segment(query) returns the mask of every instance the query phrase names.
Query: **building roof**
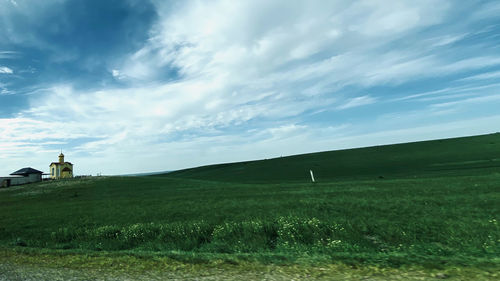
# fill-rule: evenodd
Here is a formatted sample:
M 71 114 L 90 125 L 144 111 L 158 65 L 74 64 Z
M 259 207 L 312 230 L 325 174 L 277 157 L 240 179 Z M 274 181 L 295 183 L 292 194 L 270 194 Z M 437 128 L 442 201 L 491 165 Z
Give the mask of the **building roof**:
M 26 167 L 28 168 L 23 168 L 17 171 L 10 174 L 11 175 L 16 175 L 25 176 L 31 174 L 42 174 L 44 173 L 40 171 L 32 168 L 30 167 Z
M 74 165 L 72 163 L 68 162 L 61 163 L 59 162 L 53 162 L 48 166 L 51 166 L 53 164 L 59 165 L 63 164 L 67 164 Z

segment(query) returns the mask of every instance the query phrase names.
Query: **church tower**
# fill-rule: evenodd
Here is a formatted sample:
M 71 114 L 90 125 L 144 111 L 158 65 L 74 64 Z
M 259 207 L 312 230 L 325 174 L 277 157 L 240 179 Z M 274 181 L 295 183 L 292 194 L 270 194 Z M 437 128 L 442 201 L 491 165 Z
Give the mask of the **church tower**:
M 72 178 L 73 176 L 73 164 L 69 162 L 65 162 L 64 158 L 64 154 L 61 152 L 59 156 L 59 161 L 57 162 L 52 162 L 49 167 L 50 167 L 50 175 L 51 179 L 55 179 Z

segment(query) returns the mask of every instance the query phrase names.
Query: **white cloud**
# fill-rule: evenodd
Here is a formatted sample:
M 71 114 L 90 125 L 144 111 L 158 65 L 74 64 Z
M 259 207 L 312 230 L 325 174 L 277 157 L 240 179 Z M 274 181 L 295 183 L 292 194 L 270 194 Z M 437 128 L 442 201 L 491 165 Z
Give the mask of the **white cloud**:
M 15 51 L 0 51 L 0 59 L 7 59 L 18 58 L 20 55 L 20 53 Z
M 114 68 L 111 72 L 112 76 L 116 79 L 121 80 L 126 79 L 126 76 L 122 74 L 119 70 L 115 69 Z
M 344 104 L 337 107 L 337 109 L 344 110 L 342 109 L 347 109 L 355 107 L 357 107 L 374 103 L 376 102 L 376 99 L 372 97 L 368 96 L 359 96 L 361 97 L 356 97 L 349 100 Z
M 163 7 L 164 3 L 158 3 L 161 19 L 153 31 L 154 35 L 146 46 L 134 54 L 125 65 L 124 73 L 128 76 L 144 79 L 159 72 L 154 70 L 167 66 L 176 67 L 184 75 L 207 75 L 231 73 L 231 78 L 240 80 L 257 79 L 281 72 L 285 66 L 291 71 L 323 62 L 328 62 L 340 53 L 344 59 L 332 61 L 340 71 L 350 67 L 353 78 L 358 78 L 359 74 L 353 72 L 350 62 L 366 62 L 365 66 L 372 67 L 371 62 L 379 61 L 367 50 L 388 43 L 410 29 L 421 28 L 439 22 L 447 6 L 446 2 L 441 1 L 439 5 L 431 5 L 430 1 L 418 2 L 402 1 L 392 5 L 374 1 L 361 1 L 354 4 L 348 1 L 327 2 L 323 1 L 297 1 L 292 4 L 287 1 L 266 1 L 238 2 L 230 1 L 202 2 L 185 2 L 176 14 L 161 14 L 163 10 L 170 11 L 170 7 Z M 310 57 L 321 52 L 321 57 L 315 59 Z M 293 66 L 295 60 L 304 60 L 299 64 Z
M 457 72 L 465 70 L 473 70 L 480 69 L 486 67 L 500 65 L 500 56 L 479 56 L 475 57 L 461 60 L 440 67 L 440 71 L 446 74 L 449 73 Z
M 466 81 L 469 80 L 479 80 L 492 79 L 496 79 L 500 78 L 500 71 L 491 71 L 493 72 L 488 72 L 475 75 L 461 79 Z
M 23 151 L 44 151 L 44 158 L 54 151 L 49 144 L 55 141 L 77 142 L 72 151 L 84 173 L 93 173 L 94 162 L 108 168 L 103 173 L 136 172 L 178 168 L 217 162 L 259 158 L 343 147 L 341 142 L 330 140 L 335 136 L 345 136 L 346 143 L 352 142 L 360 133 L 353 133 L 343 120 L 332 120 L 332 130 L 314 128 L 298 121 L 304 112 L 338 111 L 377 102 L 383 99 L 365 89 L 374 86 L 392 86 L 428 77 L 439 77 L 500 64 L 500 57 L 486 54 L 458 59 L 434 53 L 461 39 L 467 32 L 441 36 L 433 33 L 430 40 L 420 40 L 421 32 L 446 21 L 451 1 L 398 1 L 389 5 L 384 1 L 236 1 L 222 0 L 218 1 L 182 1 L 173 9 L 168 2 L 155 1 L 159 20 L 149 32 L 150 37 L 140 49 L 115 61 L 122 61 L 108 69 L 110 74 L 131 87 L 90 90 L 74 88 L 70 82 L 64 85 L 51 85 L 32 96 L 30 109 L 11 119 L 0 119 L 1 142 L 5 143 L 4 151 L 11 151 L 12 155 L 26 155 Z M 24 42 L 29 39 L 10 34 L 12 42 Z M 411 99 L 436 94 L 429 92 L 412 95 Z M 137 160 L 130 164 L 130 154 Z
M 469 95 L 470 94 L 477 95 L 481 95 L 486 91 L 487 95 L 492 90 L 496 90 L 500 87 L 500 83 L 493 83 L 479 86 L 475 86 L 465 85 L 454 87 L 447 87 L 443 89 L 434 90 L 425 92 L 407 95 L 389 100 L 390 102 L 418 100 L 427 100 L 426 96 L 430 98 L 427 99 L 442 98 L 446 98 L 447 96 L 459 94 Z
M 13 74 L 13 70 L 8 67 L 4 66 L 0 66 L 0 74 Z
M 469 16 L 473 19 L 479 20 L 483 20 L 489 18 L 496 18 L 500 12 L 500 4 L 496 1 L 492 1 L 484 3 L 478 7 L 475 7 L 475 8 Z
M 432 46 L 436 47 L 440 47 L 448 45 L 453 44 L 465 38 L 468 34 L 466 32 L 465 34 L 453 35 L 448 35 L 442 36 L 438 38 L 433 38 L 428 41 L 434 42 L 432 44 Z
M 485 96 L 475 97 L 448 102 L 442 103 L 433 104 L 432 107 L 440 108 L 445 107 L 450 107 L 459 105 L 462 106 L 467 105 L 467 106 L 475 104 L 480 104 L 496 102 L 500 102 L 500 95 L 496 94 L 494 95 L 489 95 Z
M 335 142 L 345 144 L 341 148 L 358 147 L 396 143 L 400 143 L 416 141 L 422 141 L 434 139 L 438 139 L 464 136 L 464 131 L 467 131 L 466 135 L 478 135 L 491 133 L 500 130 L 500 115 L 481 117 L 464 120 L 446 121 L 433 124 L 418 125 L 413 127 L 407 126 L 403 129 L 381 129 L 377 131 L 364 134 L 358 134 L 336 139 Z M 376 126 L 375 123 L 370 125 Z

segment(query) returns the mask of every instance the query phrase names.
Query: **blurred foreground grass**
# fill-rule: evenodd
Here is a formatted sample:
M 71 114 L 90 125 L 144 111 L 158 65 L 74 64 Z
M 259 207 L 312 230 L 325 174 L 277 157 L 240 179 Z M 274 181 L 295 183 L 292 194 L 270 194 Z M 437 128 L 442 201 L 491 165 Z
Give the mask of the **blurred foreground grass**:
M 496 266 L 448 266 L 440 268 L 433 268 L 418 266 L 405 266 L 398 268 L 374 266 L 351 266 L 340 263 L 330 263 L 311 265 L 299 264 L 287 265 L 265 264 L 247 261 L 236 261 L 233 256 L 219 255 L 196 263 L 180 261 L 173 257 L 167 257 L 144 253 L 142 255 L 109 253 L 104 252 L 89 254 L 53 250 L 5 249 L 0 249 L 0 280 L 154 280 L 437 280 L 441 279 L 452 280 L 498 280 L 500 267 Z

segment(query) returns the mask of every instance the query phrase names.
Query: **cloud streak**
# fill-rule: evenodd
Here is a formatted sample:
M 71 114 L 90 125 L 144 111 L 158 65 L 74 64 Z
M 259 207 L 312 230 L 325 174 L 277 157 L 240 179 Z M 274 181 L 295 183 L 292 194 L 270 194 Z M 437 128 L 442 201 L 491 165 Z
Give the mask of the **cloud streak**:
M 13 70 L 11 68 L 4 66 L 0 66 L 0 74 L 13 74 Z
M 448 134 L 437 134 L 435 128 L 441 124 L 463 124 L 464 132 L 475 132 L 468 119 L 488 122 L 497 117 L 489 106 L 499 102 L 491 91 L 495 90 L 494 80 L 500 66 L 500 56 L 494 51 L 477 52 L 486 45 L 496 46 L 496 42 L 486 40 L 469 44 L 479 20 L 475 15 L 465 18 L 460 25 L 453 25 L 462 8 L 452 1 L 399 1 L 390 5 L 383 1 L 183 1 L 175 4 L 153 0 L 154 19 L 138 44 L 127 42 L 110 42 L 110 48 L 121 52 L 91 51 L 95 46 L 48 45 L 50 36 L 43 37 L 30 28 L 13 25 L 15 30 L 30 29 L 25 33 L 0 32 L 12 46 L 36 46 L 36 51 L 47 55 L 46 65 L 57 65 L 52 69 L 21 73 L 16 69 L 27 69 L 36 61 L 23 52 L 21 57 L 13 51 L 0 51 L 0 59 L 20 62 L 1 75 L 0 79 L 16 75 L 20 81 L 35 81 L 23 101 L 27 106 L 0 119 L 0 138 L 3 152 L 19 160 L 26 156 L 25 151 L 40 153 L 40 157 L 48 157 L 62 147 L 72 153 L 84 173 L 128 173 L 167 170 L 223 161 L 234 161 L 346 147 L 346 144 L 361 145 L 388 143 L 401 140 L 424 139 L 436 136 L 460 135 L 459 130 L 442 130 Z M 20 7 L 0 8 L 9 23 L 14 22 L 14 15 L 33 13 L 33 18 L 45 18 L 48 6 L 65 11 L 63 2 L 54 1 L 37 12 L 31 9 L 20 11 Z M 47 72 L 56 74 L 70 72 L 75 76 L 49 77 L 34 77 Z M 484 110 L 474 112 L 466 109 L 465 104 L 472 104 Z M 54 34 L 64 29 L 60 22 L 53 22 Z M 372 136 L 365 142 L 353 142 L 357 136 Z M 92 163 L 98 163 L 108 169 L 96 171 Z M 132 0 L 126 8 L 140 9 Z M 127 48 L 119 49 L 118 44 L 131 44 Z M 17 50 L 7 46 L 0 46 L 1 50 Z M 380 135 L 372 130 L 394 133 Z M 495 28 L 483 34 L 495 33 Z M 8 87 L 6 80 L 0 87 Z M 130 164 L 130 156 L 137 160 Z

